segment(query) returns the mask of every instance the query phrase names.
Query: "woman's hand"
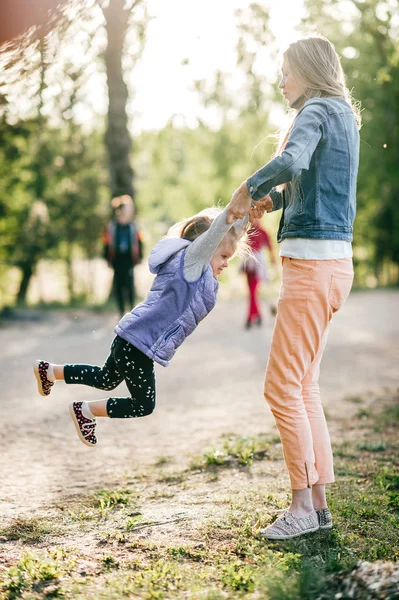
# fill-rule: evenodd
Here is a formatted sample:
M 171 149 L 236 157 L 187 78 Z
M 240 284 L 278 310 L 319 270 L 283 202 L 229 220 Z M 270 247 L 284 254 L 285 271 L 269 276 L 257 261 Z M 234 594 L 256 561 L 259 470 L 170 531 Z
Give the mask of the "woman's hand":
M 250 220 L 252 224 L 258 219 L 259 219 L 263 216 L 265 212 L 271 212 L 273 209 L 273 202 L 271 197 L 268 195 L 262 198 L 258 201 L 253 201 L 251 206 L 250 213 Z
M 242 219 L 245 215 L 249 214 L 251 206 L 252 200 L 249 194 L 247 189 L 246 182 L 243 182 L 235 191 L 232 196 L 231 200 L 228 206 L 226 222 L 230 224 L 235 222 L 238 219 Z

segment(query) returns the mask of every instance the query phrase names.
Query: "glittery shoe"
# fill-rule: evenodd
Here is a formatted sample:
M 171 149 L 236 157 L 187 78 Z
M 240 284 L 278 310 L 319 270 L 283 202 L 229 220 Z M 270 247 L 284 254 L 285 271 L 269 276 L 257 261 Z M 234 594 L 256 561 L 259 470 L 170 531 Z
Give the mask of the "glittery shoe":
M 271 525 L 260 531 L 260 536 L 272 540 L 286 540 L 319 530 L 318 518 L 316 512 L 314 511 L 305 517 L 297 517 L 287 510 Z
M 47 396 L 51 393 L 51 389 L 54 384 L 54 382 L 48 379 L 47 376 L 49 365 L 47 361 L 40 360 L 36 360 L 33 365 L 34 372 L 37 382 L 38 389 L 39 393 L 43 396 Z
M 83 402 L 72 402 L 69 406 L 69 410 L 78 435 L 82 442 L 88 446 L 95 446 L 97 443 L 97 439 L 95 435 L 96 421 L 95 419 L 89 419 L 83 416 L 81 410 Z
M 332 516 L 330 511 L 328 508 L 324 508 L 326 509 L 318 510 L 316 508 L 316 511 L 319 523 L 319 527 L 321 530 L 325 530 L 332 529 L 333 524 L 332 521 Z

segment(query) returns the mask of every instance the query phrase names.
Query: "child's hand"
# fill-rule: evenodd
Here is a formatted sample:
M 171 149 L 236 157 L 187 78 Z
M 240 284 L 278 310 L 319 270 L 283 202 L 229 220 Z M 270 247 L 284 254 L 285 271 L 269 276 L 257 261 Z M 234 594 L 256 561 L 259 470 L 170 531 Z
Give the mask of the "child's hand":
M 272 212 L 273 208 L 273 201 L 270 195 L 267 195 L 262 198 L 258 201 L 256 203 L 256 207 L 262 208 L 264 213 L 265 212 Z
M 252 203 L 250 214 L 250 220 L 252 224 L 256 219 L 260 219 L 263 216 L 265 212 L 271 212 L 273 209 L 273 202 L 270 196 L 268 195 L 257 201 Z

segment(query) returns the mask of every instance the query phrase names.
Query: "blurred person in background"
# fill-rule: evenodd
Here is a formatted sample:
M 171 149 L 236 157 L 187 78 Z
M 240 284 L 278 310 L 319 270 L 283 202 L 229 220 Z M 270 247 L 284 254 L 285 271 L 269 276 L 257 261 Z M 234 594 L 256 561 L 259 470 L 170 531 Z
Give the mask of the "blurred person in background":
M 111 205 L 115 217 L 109 221 L 104 232 L 104 255 L 109 265 L 114 271 L 113 289 L 121 317 L 125 314 L 125 307 L 131 309 L 135 303 L 134 267 L 141 262 L 143 253 L 142 238 L 134 220 L 135 210 L 132 198 L 126 195 L 113 198 Z
M 252 254 L 245 259 L 241 266 L 240 271 L 246 274 L 249 294 L 248 314 L 245 326 L 248 330 L 255 324 L 259 326 L 262 324 L 262 317 L 260 309 L 258 295 L 260 282 L 266 283 L 270 280 L 268 264 L 263 249 L 267 249 L 269 256 L 270 263 L 275 265 L 276 261 L 270 237 L 266 230 L 262 228 L 258 219 L 254 219 L 251 229 L 248 232 L 248 241 Z M 275 316 L 276 310 L 274 305 L 270 305 L 271 314 Z

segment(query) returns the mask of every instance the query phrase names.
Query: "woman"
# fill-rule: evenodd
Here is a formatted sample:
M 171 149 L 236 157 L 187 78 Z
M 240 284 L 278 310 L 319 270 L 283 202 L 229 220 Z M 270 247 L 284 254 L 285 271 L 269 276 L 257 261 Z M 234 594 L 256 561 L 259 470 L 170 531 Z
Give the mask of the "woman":
M 275 157 L 240 186 L 233 194 L 229 217 L 236 220 L 251 210 L 253 217 L 282 208 L 278 237 L 283 266 L 283 280 L 265 380 L 264 395 L 273 412 L 282 442 L 285 461 L 290 475 L 292 498 L 290 509 L 260 533 L 268 539 L 288 539 L 322 528 L 332 528 L 332 518 L 327 506 L 325 485 L 334 482 L 332 450 L 318 385 L 320 363 L 326 343 L 329 323 L 334 313 L 342 306 L 350 291 L 353 279 L 352 250 L 351 245 L 356 205 L 356 183 L 359 155 L 359 117 L 348 92 L 339 58 L 330 42 L 322 36 L 301 39 L 290 45 L 283 56 L 282 77 L 279 86 L 290 107 L 295 111 L 292 122 Z

